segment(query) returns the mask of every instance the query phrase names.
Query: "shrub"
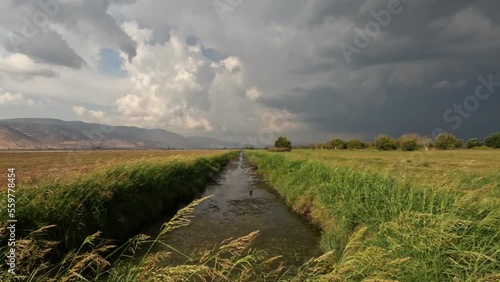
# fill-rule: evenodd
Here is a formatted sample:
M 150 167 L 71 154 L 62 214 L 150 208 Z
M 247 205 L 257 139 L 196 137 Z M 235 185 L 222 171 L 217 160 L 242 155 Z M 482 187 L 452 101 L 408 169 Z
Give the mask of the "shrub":
M 473 139 L 469 139 L 465 144 L 465 147 L 470 149 L 472 148 L 479 147 L 483 145 L 481 141 L 477 138 L 471 138 Z
M 405 140 L 400 142 L 400 146 L 401 150 L 406 151 L 414 151 L 418 149 L 418 145 L 416 141 L 414 140 Z
M 348 149 L 352 150 L 355 149 L 362 149 L 364 148 L 364 144 L 361 140 L 357 139 L 350 139 L 352 140 L 348 141 L 347 145 L 346 145 Z
M 455 146 L 458 150 L 458 148 L 463 148 L 465 147 L 465 143 L 464 140 L 460 139 L 457 139 Z
M 500 148 L 500 132 L 498 132 L 493 134 L 492 134 L 485 139 L 485 142 L 484 142 L 487 147 L 496 148 Z
M 332 149 L 344 149 L 346 148 L 346 144 L 343 140 L 336 138 L 337 139 L 333 139 L 330 141 L 330 145 Z
M 435 148 L 443 150 L 452 150 L 463 146 L 463 141 L 456 138 L 453 134 L 447 133 L 441 133 L 435 138 L 434 143 L 433 142 Z
M 375 147 L 379 150 L 395 150 L 397 147 L 396 142 L 390 137 L 386 135 L 381 135 L 377 137 L 375 141 Z
M 279 148 L 286 148 L 290 150 L 291 150 L 292 146 L 291 142 L 287 137 L 281 136 L 275 141 L 274 146 L 274 147 Z

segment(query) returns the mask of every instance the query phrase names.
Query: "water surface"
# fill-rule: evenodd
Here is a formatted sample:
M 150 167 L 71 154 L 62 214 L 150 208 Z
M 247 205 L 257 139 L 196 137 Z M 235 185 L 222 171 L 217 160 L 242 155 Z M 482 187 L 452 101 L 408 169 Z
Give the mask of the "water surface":
M 161 240 L 181 251 L 188 254 L 197 249 L 201 249 L 206 246 L 212 246 L 229 237 L 235 238 L 246 235 L 259 229 L 260 234 L 251 246 L 253 248 L 266 250 L 271 256 L 281 255 L 283 263 L 289 266 L 294 265 L 300 265 L 312 257 L 320 255 L 319 243 L 320 233 L 316 230 L 302 218 L 292 212 L 286 205 L 267 185 L 261 176 L 257 175 L 255 167 L 240 154 L 238 158 L 230 162 L 223 171 L 215 183 L 207 187 L 201 197 L 213 195 L 195 208 L 194 217 L 190 225 L 173 231 L 163 236 Z M 182 263 L 186 260 L 175 254 L 172 258 L 174 263 Z M 166 247 L 158 246 L 156 250 Z M 156 227 L 161 225 L 161 221 Z

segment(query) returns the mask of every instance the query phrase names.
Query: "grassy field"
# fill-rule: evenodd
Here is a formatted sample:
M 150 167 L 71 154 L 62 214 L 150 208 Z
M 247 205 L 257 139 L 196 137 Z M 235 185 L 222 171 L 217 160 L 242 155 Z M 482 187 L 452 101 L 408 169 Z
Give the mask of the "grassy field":
M 14 152 L 0 151 L 0 175 L 6 174 L 7 168 L 14 167 L 17 171 L 17 184 L 21 186 L 33 186 L 48 179 L 62 179 L 90 172 L 101 167 L 117 165 L 121 163 L 133 160 L 157 158 L 162 158 L 205 157 L 214 156 L 228 151 L 208 150 L 187 151 L 181 150 L 139 151 L 112 150 L 110 151 L 64 151 L 42 152 Z
M 300 150 L 277 153 L 250 150 L 245 153 L 293 210 L 306 216 L 322 230 L 321 244 L 326 254 L 305 264 L 294 277 L 286 276 L 286 268 L 275 267 L 280 258 L 270 258 L 262 251 L 251 249 L 251 244 L 258 232 L 231 240 L 221 239 L 221 244 L 190 257 L 186 264 L 173 267 L 162 265 L 162 258 L 169 256 L 169 252 L 149 253 L 137 263 L 130 262 L 138 248 L 165 243 L 139 234 L 141 227 L 170 210 L 175 211 L 181 199 L 189 199 L 210 181 L 236 153 L 228 151 L 125 151 L 0 153 L 3 172 L 9 167 L 15 167 L 19 187 L 16 204 L 18 263 L 17 280 L 26 281 L 321 281 L 499 281 L 500 274 L 500 150 L 474 150 L 407 152 Z M 199 202 L 194 202 L 163 225 L 160 235 L 188 224 L 190 211 Z M 0 281 L 6 281 L 12 278 L 4 269 L 0 271 Z M 7 253 L 6 241 L 1 241 L 0 252 Z M 7 214 L 1 213 L 0 220 L 6 222 Z M 5 202 L 0 202 L 0 209 L 6 210 Z
M 183 151 L 139 152 L 109 151 L 111 152 L 4 153 L 1 160 L 10 167 L 16 168 L 16 178 L 20 184 L 17 189 L 15 206 L 17 262 L 17 279 L 24 281 L 74 281 L 83 280 L 83 276 L 94 281 L 123 281 L 124 277 L 134 281 L 141 280 L 138 275 L 144 275 L 143 265 L 132 265 L 121 262 L 128 258 L 140 244 L 148 242 L 143 234 L 135 237 L 145 225 L 157 220 L 170 211 L 178 211 L 180 201 L 190 200 L 206 186 L 236 153 L 229 151 Z M 7 213 L 1 213 L 0 220 L 4 224 L 0 229 L 2 235 L 0 250 L 3 254 L 8 252 L 6 229 Z M 164 232 L 185 225 L 189 220 L 182 214 L 164 226 Z M 79 161 L 62 163 L 61 157 L 78 153 Z M 14 279 L 4 269 L 0 273 L 0 280 Z M 0 210 L 7 210 L 7 201 L 0 201 Z M 117 259 L 117 245 L 123 245 Z M 116 267 L 110 268 L 110 260 L 115 261 Z M 189 275 L 190 271 L 182 271 L 178 275 Z M 151 262 L 147 267 L 156 268 Z M 159 272 L 165 272 L 164 268 L 158 268 Z M 230 245 L 225 250 L 233 250 Z
M 289 155 L 294 158 L 313 160 L 319 161 L 332 167 L 347 166 L 362 170 L 377 170 L 393 176 L 407 177 L 412 176 L 435 186 L 449 186 L 474 189 L 500 183 L 500 150 L 454 150 L 446 151 L 438 150 L 407 152 L 397 151 L 357 150 L 352 151 L 348 150 L 321 150 L 317 151 L 309 150 L 295 150 Z
M 381 279 L 388 281 L 498 281 L 500 277 L 499 265 L 500 253 L 500 150 L 479 151 L 471 150 L 418 152 L 412 153 L 406 152 L 299 150 L 288 153 L 273 153 L 261 151 L 245 151 L 250 159 L 259 166 L 259 170 L 294 210 L 307 216 L 322 229 L 322 248 L 335 254 L 335 259 L 316 273 L 313 280 L 334 281 L 360 281 L 364 279 Z

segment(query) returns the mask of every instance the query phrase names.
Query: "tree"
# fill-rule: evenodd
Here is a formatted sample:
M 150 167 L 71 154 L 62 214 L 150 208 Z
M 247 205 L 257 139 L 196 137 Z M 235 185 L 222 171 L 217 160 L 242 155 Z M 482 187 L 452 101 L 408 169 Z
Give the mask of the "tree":
M 279 148 L 285 148 L 291 150 L 292 146 L 291 142 L 287 137 L 281 136 L 275 141 L 274 146 L 274 147 Z
M 415 133 L 411 133 L 409 134 L 405 134 L 398 138 L 397 142 L 396 140 L 397 145 L 401 150 L 406 151 L 414 151 L 418 149 L 419 147 L 424 148 L 427 150 L 426 145 L 427 145 L 423 137 Z
M 445 132 L 438 135 L 435 139 L 433 144 L 437 149 L 446 150 L 451 150 L 462 147 L 463 145 L 463 141 L 459 139 L 452 134 L 448 133 Z
M 431 142 L 432 140 L 428 137 L 422 136 L 416 133 L 407 133 L 398 138 L 397 143 L 398 147 L 402 149 L 402 150 L 411 151 L 419 149 L 423 149 L 427 151 L 431 146 Z M 414 146 L 415 144 L 413 143 L 416 143 L 416 147 Z M 410 141 L 415 141 L 413 142 Z
M 477 138 L 473 138 L 469 139 L 465 144 L 465 147 L 470 149 L 472 148 L 479 147 L 483 145 L 481 141 Z
M 406 151 L 414 151 L 418 149 L 418 145 L 416 141 L 414 140 L 404 140 L 400 142 L 400 146 L 401 150 Z
M 485 142 L 484 142 L 487 147 L 496 148 L 500 148 L 500 132 L 498 132 L 492 134 L 486 138 L 485 137 Z
M 336 138 L 337 139 L 333 139 L 330 141 L 330 145 L 332 149 L 337 149 L 339 150 L 344 149 L 346 148 L 346 144 L 343 140 Z
M 356 149 L 363 149 L 364 145 L 362 141 L 358 139 L 351 139 L 351 140 L 347 142 L 347 148 L 351 150 Z
M 393 150 L 397 149 L 397 145 L 395 141 L 390 137 L 386 135 L 381 135 L 377 137 L 375 141 L 375 147 L 379 150 Z

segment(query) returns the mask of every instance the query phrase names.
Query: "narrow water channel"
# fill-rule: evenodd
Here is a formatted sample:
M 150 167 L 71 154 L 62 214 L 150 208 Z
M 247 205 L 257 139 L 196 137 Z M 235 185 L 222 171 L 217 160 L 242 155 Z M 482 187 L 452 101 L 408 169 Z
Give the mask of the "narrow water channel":
M 202 196 L 214 195 L 195 208 L 194 217 L 190 225 L 173 231 L 165 235 L 160 239 L 178 250 L 188 254 L 197 249 L 201 249 L 206 246 L 212 246 L 229 237 L 235 238 L 246 235 L 253 231 L 259 230 L 260 234 L 254 242 L 251 248 L 265 250 L 272 256 L 281 255 L 283 263 L 288 266 L 301 265 L 312 257 L 320 255 L 319 242 L 320 233 L 302 218 L 292 212 L 286 205 L 266 184 L 262 177 L 257 175 L 255 167 L 240 153 L 239 157 L 228 164 L 219 177 L 215 184 L 208 186 Z M 157 228 L 163 222 L 156 224 Z M 159 245 L 157 248 L 166 248 Z M 179 263 L 183 262 L 173 261 Z

